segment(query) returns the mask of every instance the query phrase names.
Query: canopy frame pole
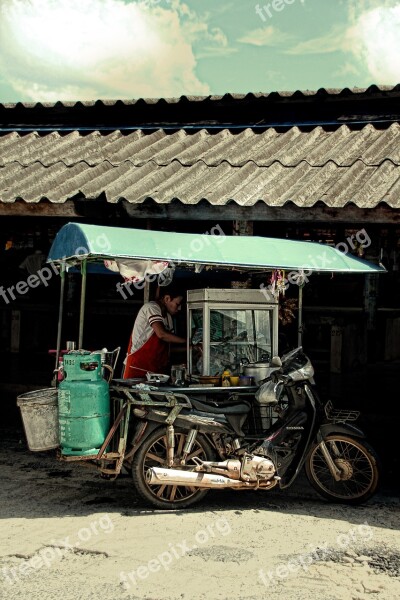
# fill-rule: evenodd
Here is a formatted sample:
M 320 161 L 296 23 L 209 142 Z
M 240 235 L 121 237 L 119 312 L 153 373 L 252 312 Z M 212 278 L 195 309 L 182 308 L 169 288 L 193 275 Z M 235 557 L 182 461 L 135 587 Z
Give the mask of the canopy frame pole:
M 58 316 L 57 339 L 56 347 L 55 370 L 58 370 L 58 366 L 61 348 L 61 341 L 63 318 L 64 297 L 65 293 L 65 284 L 66 264 L 64 259 L 61 264 L 60 275 L 60 287 L 59 310 Z
M 145 280 L 144 291 L 144 303 L 148 303 L 150 299 L 150 282 L 147 280 Z
M 302 346 L 303 328 L 303 286 L 299 284 L 298 306 L 298 342 L 297 340 L 298 346 Z
M 86 294 L 87 272 L 87 259 L 83 259 L 81 265 L 81 273 L 82 277 L 81 288 L 80 309 L 79 324 L 78 349 L 82 350 L 83 342 L 83 334 L 84 324 L 85 308 Z

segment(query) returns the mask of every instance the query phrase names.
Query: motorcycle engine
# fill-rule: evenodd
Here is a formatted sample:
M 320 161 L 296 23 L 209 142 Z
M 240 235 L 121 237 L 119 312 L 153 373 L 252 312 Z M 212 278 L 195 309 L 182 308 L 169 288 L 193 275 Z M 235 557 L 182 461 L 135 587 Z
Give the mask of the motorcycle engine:
M 276 472 L 275 464 L 268 458 L 249 454 L 245 454 L 242 459 L 242 463 L 241 478 L 246 481 L 254 482 L 259 481 L 265 481 L 273 478 Z
M 197 465 L 196 471 L 223 475 L 237 481 L 239 480 L 250 483 L 257 483 L 267 482 L 276 478 L 276 468 L 274 464 L 268 457 L 258 456 L 244 452 L 240 458 L 229 459 L 221 462 L 203 461 L 197 457 L 193 458 Z

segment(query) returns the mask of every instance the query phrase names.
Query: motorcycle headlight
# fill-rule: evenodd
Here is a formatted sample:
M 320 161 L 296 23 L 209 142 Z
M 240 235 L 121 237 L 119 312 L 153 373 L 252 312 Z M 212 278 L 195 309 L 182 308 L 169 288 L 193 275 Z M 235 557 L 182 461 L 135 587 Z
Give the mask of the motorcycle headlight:
M 278 400 L 277 399 L 276 389 L 277 385 L 274 381 L 267 381 L 266 383 L 262 384 L 255 394 L 255 397 L 258 403 L 264 405 L 268 405 L 277 404 Z
M 310 360 L 308 358 L 306 364 L 302 367 L 290 373 L 289 374 L 290 379 L 293 381 L 299 381 L 303 380 L 310 379 L 313 377 L 314 373 L 314 369 L 312 364 Z

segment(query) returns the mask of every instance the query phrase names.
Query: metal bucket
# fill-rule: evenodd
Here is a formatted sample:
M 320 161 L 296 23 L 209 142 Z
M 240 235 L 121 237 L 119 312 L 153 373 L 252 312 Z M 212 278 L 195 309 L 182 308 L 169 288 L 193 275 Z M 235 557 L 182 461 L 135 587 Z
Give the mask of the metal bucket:
M 32 451 L 44 451 L 59 447 L 58 403 L 58 391 L 54 388 L 47 388 L 27 393 L 17 396 L 17 404 L 20 410 L 28 447 Z

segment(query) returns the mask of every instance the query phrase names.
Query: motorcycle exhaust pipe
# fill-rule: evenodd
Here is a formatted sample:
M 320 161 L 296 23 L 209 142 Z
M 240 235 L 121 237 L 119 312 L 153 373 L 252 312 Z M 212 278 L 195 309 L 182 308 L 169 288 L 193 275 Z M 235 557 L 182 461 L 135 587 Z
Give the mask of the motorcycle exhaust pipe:
M 246 482 L 233 479 L 224 476 L 209 473 L 177 470 L 154 467 L 148 469 L 146 473 L 146 483 L 153 485 L 181 485 L 190 487 L 209 488 L 248 488 L 255 487 L 255 484 L 250 484 Z

